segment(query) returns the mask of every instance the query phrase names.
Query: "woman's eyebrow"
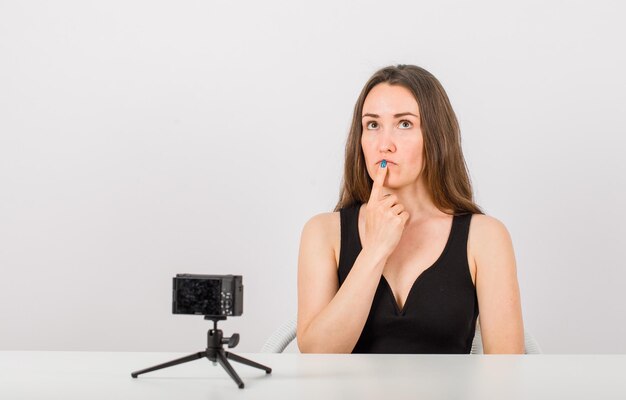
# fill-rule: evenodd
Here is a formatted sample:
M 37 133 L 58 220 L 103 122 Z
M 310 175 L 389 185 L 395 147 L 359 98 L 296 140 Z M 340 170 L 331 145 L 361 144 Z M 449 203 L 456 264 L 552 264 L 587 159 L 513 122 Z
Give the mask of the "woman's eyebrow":
M 418 115 L 414 114 L 410 112 L 405 112 L 403 113 L 396 114 L 395 113 L 394 118 L 397 118 L 402 117 L 407 115 L 411 115 L 417 118 L 419 118 Z
M 397 118 L 408 115 L 411 115 L 417 118 L 419 118 L 418 116 L 412 113 L 408 112 L 403 112 L 405 113 L 399 113 L 394 115 L 394 118 Z M 380 116 L 376 114 L 370 113 L 365 113 L 367 114 L 363 114 L 362 118 L 368 117 L 379 118 L 380 118 Z

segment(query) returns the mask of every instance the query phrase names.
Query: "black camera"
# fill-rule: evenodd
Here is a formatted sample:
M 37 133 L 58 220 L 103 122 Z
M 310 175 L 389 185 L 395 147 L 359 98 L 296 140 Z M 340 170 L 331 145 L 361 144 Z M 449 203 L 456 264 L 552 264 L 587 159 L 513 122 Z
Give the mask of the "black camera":
M 211 317 L 217 317 L 238 316 L 242 315 L 243 309 L 243 288 L 241 275 L 209 275 L 187 274 L 178 274 L 173 279 L 173 314 L 182 314 L 203 315 Z

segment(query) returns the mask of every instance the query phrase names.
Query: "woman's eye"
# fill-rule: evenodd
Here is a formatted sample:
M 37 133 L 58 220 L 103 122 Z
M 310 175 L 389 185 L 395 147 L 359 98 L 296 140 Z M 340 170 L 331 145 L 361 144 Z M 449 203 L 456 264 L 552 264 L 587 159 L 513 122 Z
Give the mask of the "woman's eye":
M 366 127 L 369 129 L 376 129 L 378 127 L 378 123 L 375 121 L 371 121 L 367 123 Z
M 400 122 L 400 127 L 406 129 L 408 129 L 412 127 L 412 123 L 411 122 L 407 120 L 404 120 Z

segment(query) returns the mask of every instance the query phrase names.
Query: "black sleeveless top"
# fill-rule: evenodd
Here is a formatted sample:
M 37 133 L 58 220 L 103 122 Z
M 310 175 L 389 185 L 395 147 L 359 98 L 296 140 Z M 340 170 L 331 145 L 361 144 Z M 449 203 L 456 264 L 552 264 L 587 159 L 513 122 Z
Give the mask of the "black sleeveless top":
M 454 215 L 450 236 L 439 259 L 415 280 L 401 311 L 398 306 L 387 280 L 382 275 L 373 300 L 369 315 L 359 339 L 353 349 L 353 353 L 427 353 L 431 354 L 454 353 L 470 353 L 478 314 L 478 304 L 475 287 L 472 281 L 467 260 L 467 240 L 472 214 Z M 358 217 L 360 204 L 340 209 L 341 231 L 341 241 L 338 271 L 340 286 L 344 282 L 362 248 L 358 230 Z

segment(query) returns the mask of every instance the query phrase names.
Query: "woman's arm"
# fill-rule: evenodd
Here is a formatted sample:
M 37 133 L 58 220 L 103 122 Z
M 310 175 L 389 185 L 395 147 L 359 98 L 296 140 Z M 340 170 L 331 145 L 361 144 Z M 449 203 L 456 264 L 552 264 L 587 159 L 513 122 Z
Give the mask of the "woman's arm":
M 359 338 L 368 316 L 386 261 L 397 245 L 401 237 L 409 216 L 395 194 L 384 194 L 383 187 L 388 168 L 382 162 L 374 177 L 370 197 L 365 207 L 365 236 L 362 242 L 362 248 L 343 284 L 339 288 L 337 264 L 333 247 L 333 237 L 339 242 L 340 222 L 339 213 L 319 214 L 306 223 L 302 233 L 298 266 L 298 324 L 297 329 L 298 345 L 301 352 L 333 353 L 348 353 L 352 351 Z
M 517 277 L 515 256 L 510 236 L 505 226 L 498 220 L 489 216 L 477 214 L 472 217 L 470 229 L 471 240 L 470 245 L 476 268 L 476 287 L 479 306 L 479 314 L 484 353 L 489 354 L 499 353 L 520 354 L 524 353 L 524 333 L 519 288 Z
M 340 233 L 339 215 L 331 213 L 316 215 L 306 223 L 302 231 L 298 264 L 298 308 L 297 337 L 299 350 L 304 353 L 350 353 L 356 344 L 367 319 L 375 292 L 379 282 L 386 259 L 385 255 L 362 249 L 344 283 L 339 288 L 336 259 L 331 239 Z

